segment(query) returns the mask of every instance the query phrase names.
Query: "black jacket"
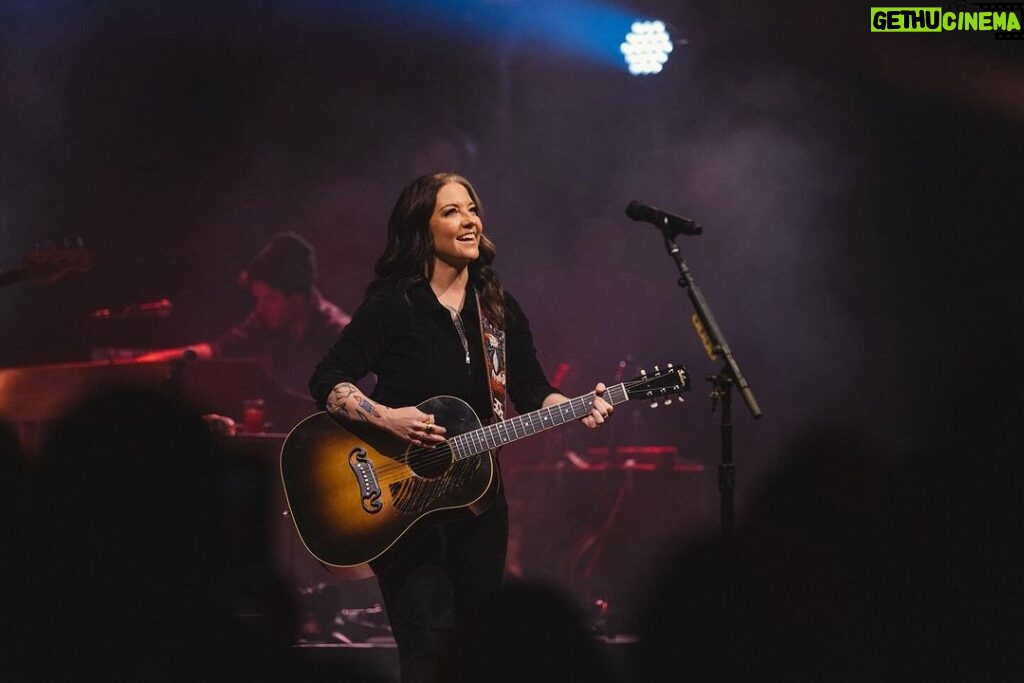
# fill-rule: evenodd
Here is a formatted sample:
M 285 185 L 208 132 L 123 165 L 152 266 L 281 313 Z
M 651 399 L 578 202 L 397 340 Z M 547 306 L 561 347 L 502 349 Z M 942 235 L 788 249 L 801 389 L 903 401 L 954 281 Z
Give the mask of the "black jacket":
M 459 397 L 471 405 L 485 423 L 492 415 L 480 330 L 479 316 L 473 289 L 469 288 L 461 315 L 469 347 L 468 357 L 449 310 L 441 305 L 426 282 L 409 287 L 407 302 L 391 284 L 374 287 L 353 315 L 352 320 L 323 360 L 318 365 L 309 383 L 311 394 L 321 409 L 333 387 L 342 382 L 356 383 L 372 371 L 378 379 L 371 396 L 373 400 L 393 408 L 416 405 L 433 396 L 448 395 Z M 506 293 L 505 299 L 509 317 L 505 324 L 508 395 L 518 411 L 522 413 L 540 408 L 545 396 L 558 391 L 547 380 L 537 359 L 527 318 L 514 298 Z

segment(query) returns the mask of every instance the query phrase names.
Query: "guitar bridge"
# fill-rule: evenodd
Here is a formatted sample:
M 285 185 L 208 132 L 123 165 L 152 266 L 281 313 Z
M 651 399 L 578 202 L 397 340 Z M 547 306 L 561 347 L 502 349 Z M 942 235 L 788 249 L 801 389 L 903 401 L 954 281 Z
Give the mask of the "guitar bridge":
M 379 512 L 384 504 L 380 500 L 381 492 L 374 466 L 363 448 L 357 447 L 350 452 L 349 459 L 349 464 L 360 487 L 362 509 L 371 514 Z

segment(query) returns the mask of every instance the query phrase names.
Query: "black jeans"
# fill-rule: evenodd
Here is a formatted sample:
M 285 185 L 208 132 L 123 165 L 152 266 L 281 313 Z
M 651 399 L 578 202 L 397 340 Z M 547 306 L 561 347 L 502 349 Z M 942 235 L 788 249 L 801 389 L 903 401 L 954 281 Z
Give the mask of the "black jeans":
M 468 519 L 445 523 L 428 530 L 410 546 L 397 562 L 377 576 L 398 647 L 403 683 L 426 683 L 444 679 L 444 674 L 450 671 L 458 656 L 455 646 L 460 629 L 466 629 L 474 608 L 482 603 L 486 597 L 501 587 L 508 539 L 508 509 L 502 490 L 490 507 L 481 515 Z

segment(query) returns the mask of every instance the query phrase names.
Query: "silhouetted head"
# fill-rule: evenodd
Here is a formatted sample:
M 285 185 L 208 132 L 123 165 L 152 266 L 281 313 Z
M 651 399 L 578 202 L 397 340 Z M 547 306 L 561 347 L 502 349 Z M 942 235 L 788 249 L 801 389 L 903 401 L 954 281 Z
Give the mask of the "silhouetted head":
M 599 683 L 613 681 L 615 677 L 595 640 L 583 612 L 565 591 L 549 585 L 512 582 L 477 607 L 468 627 L 456 645 L 461 653 L 463 681 L 483 680 L 503 682 L 540 681 L 585 681 Z
M 225 476 L 225 459 L 201 419 L 178 403 L 155 394 L 124 391 L 90 397 L 59 422 L 40 457 L 34 483 L 35 578 L 34 630 L 41 656 L 56 674 L 98 675 L 108 679 L 169 679 L 260 660 L 272 656 L 269 647 L 258 648 L 233 617 L 239 568 L 228 565 L 232 537 L 245 530 L 224 528 L 226 500 L 233 480 Z

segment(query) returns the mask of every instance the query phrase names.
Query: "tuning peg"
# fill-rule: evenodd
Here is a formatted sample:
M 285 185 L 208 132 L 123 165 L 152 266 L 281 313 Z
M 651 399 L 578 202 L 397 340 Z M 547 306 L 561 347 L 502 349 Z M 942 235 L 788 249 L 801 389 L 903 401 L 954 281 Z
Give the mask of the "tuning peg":
M 663 401 L 663 405 L 667 406 L 672 404 L 672 400 L 673 399 L 669 398 Z
M 652 401 L 651 405 L 650 403 L 650 408 L 654 409 L 658 407 L 659 405 L 658 401 Z
M 645 369 L 641 369 L 640 371 L 640 375 L 642 378 L 646 378 L 647 376 L 646 370 Z
M 660 373 L 660 369 L 658 365 L 656 365 L 655 364 L 654 369 L 655 374 L 656 374 Z

